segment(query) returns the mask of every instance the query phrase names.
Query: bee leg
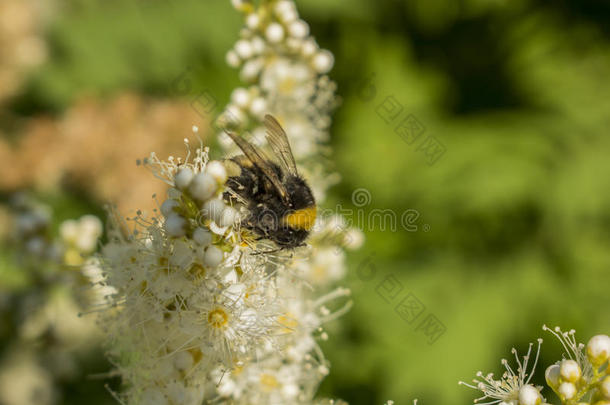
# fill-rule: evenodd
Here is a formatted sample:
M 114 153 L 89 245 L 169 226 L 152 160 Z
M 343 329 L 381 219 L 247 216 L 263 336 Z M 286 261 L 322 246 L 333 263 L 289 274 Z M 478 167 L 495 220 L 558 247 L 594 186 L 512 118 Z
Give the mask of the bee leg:
M 257 255 L 264 254 L 275 253 L 280 251 L 284 249 L 282 248 L 276 248 L 276 249 L 264 251 L 257 251 L 250 254 L 253 255 Z

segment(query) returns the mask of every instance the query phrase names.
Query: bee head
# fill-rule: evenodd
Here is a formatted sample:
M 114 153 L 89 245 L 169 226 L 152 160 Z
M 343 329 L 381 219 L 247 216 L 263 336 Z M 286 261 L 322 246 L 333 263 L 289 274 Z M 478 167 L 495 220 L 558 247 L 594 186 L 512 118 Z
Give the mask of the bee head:
M 273 233 L 270 237 L 276 244 L 283 248 L 294 248 L 303 245 L 303 243 L 308 236 L 309 235 L 309 231 L 302 229 L 298 229 L 287 226 L 282 226 L 277 231 Z

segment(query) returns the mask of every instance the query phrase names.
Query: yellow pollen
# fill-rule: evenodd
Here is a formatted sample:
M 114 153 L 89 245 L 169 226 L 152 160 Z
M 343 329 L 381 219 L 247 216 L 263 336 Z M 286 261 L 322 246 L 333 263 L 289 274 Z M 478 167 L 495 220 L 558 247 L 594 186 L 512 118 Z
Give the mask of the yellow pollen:
M 287 215 L 283 219 L 283 223 L 293 228 L 306 230 L 310 230 L 314 225 L 317 213 L 317 209 L 316 206 L 313 206 L 297 210 Z
M 246 299 L 250 298 L 255 291 L 256 289 L 256 285 L 248 285 L 245 292 L 244 296 Z
M 237 376 L 241 374 L 244 368 L 243 366 L 235 366 L 232 371 L 232 375 L 235 376 Z
M 205 269 L 201 264 L 197 263 L 193 263 L 189 269 L 188 272 L 195 277 L 204 277 L 205 275 L 206 270 Z
M 212 327 L 216 328 L 220 328 L 227 324 L 228 320 L 228 316 L 226 312 L 221 308 L 217 308 L 213 310 L 208 314 L 208 322 Z
M 298 322 L 294 316 L 293 317 L 291 313 L 287 313 L 284 315 L 282 315 L 278 317 L 278 323 L 283 326 L 282 332 L 286 333 L 290 333 L 294 331 L 298 325 Z
M 279 386 L 279 384 L 277 380 L 273 375 L 267 374 L 261 374 L 260 380 L 263 390 L 268 392 L 271 391 Z
M 193 358 L 195 364 L 199 362 L 203 357 L 203 354 L 200 349 L 189 349 L 188 352 L 190 352 Z
M 292 78 L 286 78 L 280 82 L 279 89 L 279 91 L 285 94 L 291 94 L 296 84 L 296 81 Z

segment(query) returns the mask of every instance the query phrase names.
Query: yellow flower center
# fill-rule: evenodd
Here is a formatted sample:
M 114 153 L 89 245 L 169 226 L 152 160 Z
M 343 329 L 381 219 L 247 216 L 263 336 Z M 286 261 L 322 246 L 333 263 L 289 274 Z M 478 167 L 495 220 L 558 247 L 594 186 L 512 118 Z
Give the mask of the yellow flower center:
M 211 326 L 218 329 L 222 327 L 227 324 L 228 320 L 228 316 L 226 312 L 221 308 L 217 308 L 209 312 L 208 317 L 208 321 Z
M 268 392 L 273 390 L 279 386 L 279 384 L 275 376 L 268 374 L 263 374 L 265 373 L 261 374 L 260 380 L 262 387 L 264 391 Z
M 206 276 L 205 275 L 206 270 L 201 264 L 197 263 L 193 263 L 189 269 L 188 272 L 193 276 L 198 278 Z

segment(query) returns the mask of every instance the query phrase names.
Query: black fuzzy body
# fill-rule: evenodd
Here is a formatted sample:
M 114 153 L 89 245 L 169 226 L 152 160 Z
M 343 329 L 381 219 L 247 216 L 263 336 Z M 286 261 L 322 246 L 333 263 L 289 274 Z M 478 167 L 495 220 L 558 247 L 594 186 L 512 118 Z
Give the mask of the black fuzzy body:
M 240 167 L 239 175 L 229 177 L 226 184 L 232 192 L 225 192 L 224 199 L 231 203 L 236 202 L 233 193 L 246 202 L 249 212 L 248 216 L 241 225 L 252 231 L 260 237 L 274 242 L 281 248 L 294 248 L 302 245 L 309 234 L 309 230 L 296 228 L 283 223 L 283 219 L 288 215 L 301 209 L 315 206 L 315 200 L 310 188 L 302 177 L 283 172 L 278 165 L 272 162 L 267 162 L 268 166 L 275 172 L 285 188 L 288 196 L 285 200 L 260 169 L 254 165 L 244 156 L 240 155 L 229 160 Z

